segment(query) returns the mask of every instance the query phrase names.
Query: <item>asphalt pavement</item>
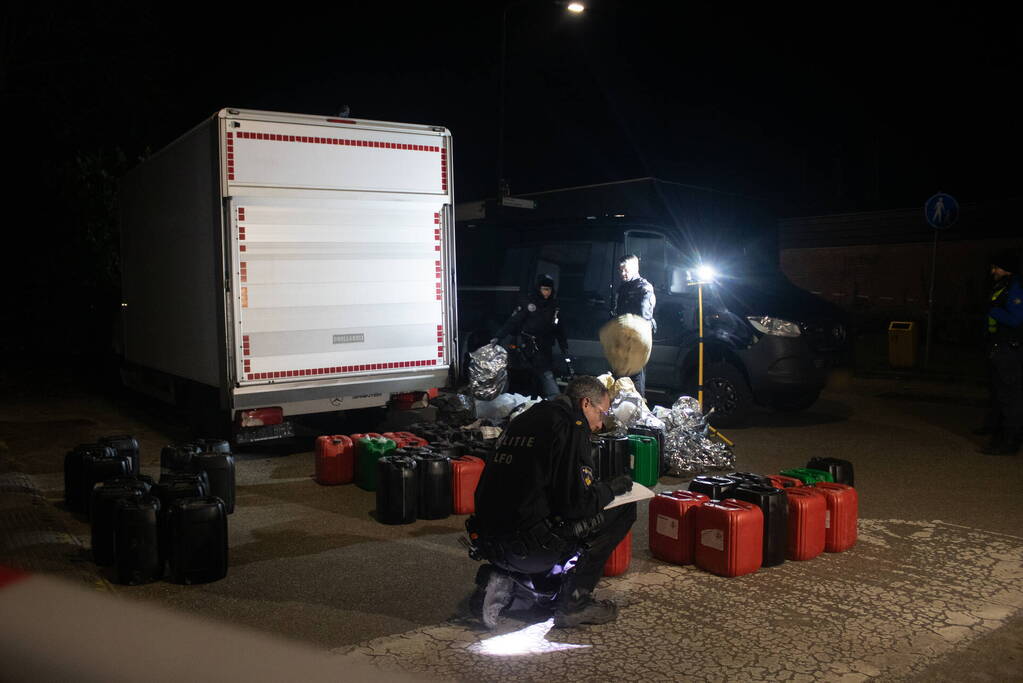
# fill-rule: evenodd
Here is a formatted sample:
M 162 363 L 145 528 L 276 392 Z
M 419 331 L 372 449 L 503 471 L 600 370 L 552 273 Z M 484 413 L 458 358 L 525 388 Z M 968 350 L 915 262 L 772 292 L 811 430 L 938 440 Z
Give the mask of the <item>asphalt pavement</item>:
M 141 441 L 143 473 L 158 474 L 160 446 L 183 437 L 184 425 L 175 415 L 129 395 L 92 393 L 74 385 L 8 392 L 0 404 L 0 563 L 61 578 L 94 592 L 176 612 L 204 622 L 244 628 L 311 646 L 337 659 L 340 679 L 349 664 L 443 680 L 562 679 L 757 681 L 764 680 L 1023 680 L 1023 458 L 979 455 L 980 438 L 969 434 L 983 413 L 984 389 L 975 384 L 837 375 L 816 405 L 801 414 L 756 411 L 748 425 L 725 432 L 736 444 L 736 469 L 766 473 L 804 464 L 812 456 L 840 457 L 855 463 L 860 518 L 858 543 L 849 551 L 769 568 L 733 580 L 657 561 L 649 554 L 645 502 L 633 532 L 633 561 L 624 575 L 603 580 L 597 593 L 618 600 L 622 613 L 614 624 L 570 630 L 553 629 L 541 614 L 508 614 L 497 633 L 485 631 L 468 616 L 465 604 L 477 566 L 458 544 L 464 516 L 388 527 L 374 520 L 375 496 L 352 485 L 324 487 L 312 481 L 313 459 L 309 440 L 237 454 L 237 509 L 229 518 L 230 568 L 225 580 L 187 587 L 164 582 L 132 587 L 119 585 L 90 562 L 88 522 L 62 507 L 62 456 L 69 447 L 109 434 L 132 433 Z M 684 488 L 688 481 L 663 477 L 656 489 Z

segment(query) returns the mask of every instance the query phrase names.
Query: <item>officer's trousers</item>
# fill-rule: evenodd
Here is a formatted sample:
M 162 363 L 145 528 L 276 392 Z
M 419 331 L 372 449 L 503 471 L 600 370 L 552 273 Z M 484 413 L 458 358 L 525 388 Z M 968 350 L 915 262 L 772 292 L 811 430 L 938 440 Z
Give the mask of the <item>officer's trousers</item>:
M 554 364 L 553 357 L 549 349 L 540 349 L 531 356 L 525 355 L 529 374 L 529 379 L 532 385 L 527 389 L 522 389 L 521 392 L 533 396 L 537 395 L 542 399 L 552 398 L 560 394 L 560 389 L 554 376 L 553 369 Z
M 505 570 L 537 575 L 545 574 L 570 559 L 585 543 L 585 550 L 577 562 L 573 573 L 569 574 L 572 587 L 592 592 L 602 575 L 604 566 L 613 551 L 627 534 L 636 520 L 636 503 L 631 503 L 603 511 L 604 521 L 600 527 L 575 545 L 567 544 L 565 549 L 539 550 L 518 556 L 513 547 L 508 547 L 497 557 L 488 558 L 495 565 Z
M 1023 437 L 1023 344 L 1018 343 L 998 342 L 993 345 L 989 353 L 990 387 L 991 396 L 989 412 L 985 424 L 995 432 L 995 438 L 1012 445 L 1019 445 Z
M 551 369 L 541 371 L 533 369 L 534 375 L 537 386 L 543 399 L 549 399 L 555 397 L 560 393 L 560 389 Z
M 602 576 L 604 566 L 614 550 L 630 531 L 636 519 L 637 513 L 635 502 L 604 511 L 605 522 L 595 533 L 585 539 L 587 550 L 576 565 L 574 583 L 576 588 L 586 591 L 593 591 Z

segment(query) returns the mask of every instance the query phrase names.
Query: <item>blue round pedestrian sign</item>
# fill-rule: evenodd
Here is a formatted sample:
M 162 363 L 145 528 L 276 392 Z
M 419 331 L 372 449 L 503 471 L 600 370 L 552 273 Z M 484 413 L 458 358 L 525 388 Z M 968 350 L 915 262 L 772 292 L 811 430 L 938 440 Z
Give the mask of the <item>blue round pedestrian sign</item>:
M 925 218 L 930 225 L 936 229 L 944 229 L 949 227 L 957 221 L 959 214 L 959 206 L 957 201 L 951 196 L 947 194 L 939 192 L 926 201 L 924 208 Z

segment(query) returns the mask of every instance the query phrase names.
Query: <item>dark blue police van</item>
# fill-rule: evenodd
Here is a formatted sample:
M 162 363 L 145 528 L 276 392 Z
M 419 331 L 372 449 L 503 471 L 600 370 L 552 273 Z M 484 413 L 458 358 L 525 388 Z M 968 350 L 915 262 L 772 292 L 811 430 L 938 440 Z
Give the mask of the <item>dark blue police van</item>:
M 463 355 L 487 342 L 544 273 L 553 275 L 575 369 L 578 373 L 598 375 L 609 370 L 598 340 L 598 330 L 608 319 L 618 278 L 617 259 L 632 252 L 641 258 L 640 273 L 655 286 L 657 330 L 647 372 L 648 391 L 695 395 L 698 357 L 698 292 L 686 274 L 701 264 L 712 265 L 719 274 L 711 284 L 703 285 L 705 352 L 704 369 L 705 401 L 715 411 L 713 423 L 724 426 L 742 423 L 753 403 L 788 411 L 805 409 L 817 401 L 835 357 L 845 346 L 845 324 L 840 309 L 791 284 L 778 269 L 775 219 L 762 203 L 745 197 L 650 178 L 524 195 L 506 205 L 491 200 L 457 207 L 458 316 Z M 536 208 L 521 208 L 532 199 Z

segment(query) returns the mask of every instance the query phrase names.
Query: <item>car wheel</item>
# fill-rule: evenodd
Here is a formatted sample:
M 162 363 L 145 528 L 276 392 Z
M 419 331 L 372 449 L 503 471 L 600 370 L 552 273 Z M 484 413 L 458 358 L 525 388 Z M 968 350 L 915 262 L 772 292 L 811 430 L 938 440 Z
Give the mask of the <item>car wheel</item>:
M 819 397 L 821 391 L 817 390 L 804 393 L 779 396 L 774 398 L 771 402 L 771 407 L 779 411 L 786 412 L 798 412 L 806 409 L 813 405 Z
M 712 425 L 725 427 L 740 424 L 748 414 L 753 402 L 752 393 L 743 374 L 730 363 L 715 363 L 706 368 L 704 374 L 704 398 L 705 412 L 714 411 L 709 420 Z

